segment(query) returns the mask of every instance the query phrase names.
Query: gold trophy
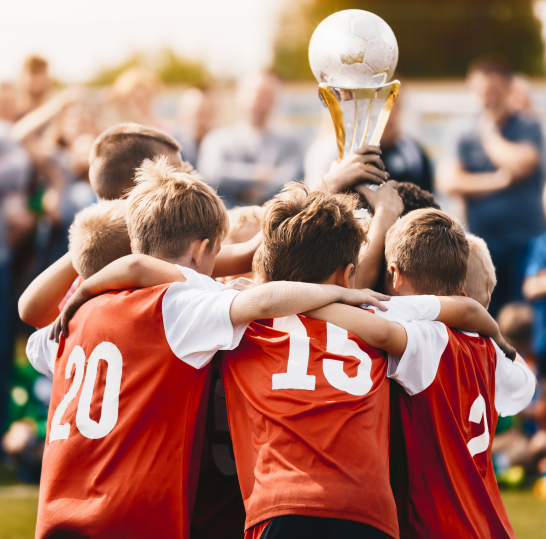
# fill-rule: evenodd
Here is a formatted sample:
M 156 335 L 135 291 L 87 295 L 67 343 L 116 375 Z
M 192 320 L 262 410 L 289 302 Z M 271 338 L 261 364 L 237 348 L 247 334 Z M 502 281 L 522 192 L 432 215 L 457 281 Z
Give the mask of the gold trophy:
M 340 162 L 347 154 L 367 145 L 379 146 L 380 140 L 397 97 L 400 86 L 400 81 L 387 82 L 394 72 L 398 59 L 398 46 L 395 36 L 388 24 L 375 14 L 361 10 L 344 10 L 336 13 L 323 20 L 314 32 L 309 45 L 309 57 L 311 68 L 319 84 L 319 96 L 330 112 L 333 121 L 336 137 L 339 158 Z

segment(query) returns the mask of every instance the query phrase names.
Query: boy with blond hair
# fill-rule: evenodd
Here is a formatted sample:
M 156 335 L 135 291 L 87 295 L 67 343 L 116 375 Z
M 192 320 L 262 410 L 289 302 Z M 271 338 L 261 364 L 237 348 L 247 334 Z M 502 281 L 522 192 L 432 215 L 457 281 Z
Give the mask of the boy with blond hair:
M 389 390 L 386 355 L 374 345 L 399 356 L 413 341 L 413 333 L 368 312 L 360 311 L 367 322 L 353 335 L 331 324 L 302 315 L 260 320 L 250 325 L 238 349 L 225 354 L 222 366 L 237 468 L 247 511 L 247 537 L 371 537 L 398 536 L 396 510 L 389 483 L 388 459 L 388 414 Z M 263 269 L 271 283 L 257 289 L 278 285 L 282 288 L 297 284 L 291 281 L 337 284 L 347 288 L 354 286 L 356 265 L 365 234 L 353 213 L 357 201 L 352 196 L 310 191 L 302 184 L 291 184 L 267 206 L 264 218 Z M 428 298 L 417 300 L 405 310 L 406 314 L 457 323 L 465 327 L 494 333 L 497 329 L 493 320 L 472 299 Z M 158 278 L 171 271 L 141 260 L 140 274 Z M 119 275 L 101 284 L 106 289 L 112 287 Z M 68 315 L 81 299 L 81 294 L 66 309 Z M 135 279 L 130 285 L 142 285 L 142 281 Z
M 111 200 L 98 203 L 86 208 L 77 214 L 69 230 L 69 250 L 74 268 L 83 279 L 87 279 L 118 258 L 131 254 L 131 248 L 126 219 L 127 205 L 127 200 Z
M 510 361 L 496 344 L 478 334 L 450 328 L 438 322 L 425 321 L 409 322 L 401 316 L 398 321 L 408 333 L 408 345 L 403 354 L 389 358 L 388 376 L 397 383 L 392 385 L 391 410 L 391 474 L 402 538 L 515 538 L 500 496 L 491 460 L 491 446 L 498 417 L 516 414 L 529 404 L 536 386 L 536 379 L 518 354 L 515 362 Z M 386 292 L 406 297 L 412 303 L 418 294 L 461 294 L 466 285 L 471 291 L 476 277 L 473 268 L 467 279 L 468 241 L 459 224 L 446 214 L 437 210 L 417 210 L 400 219 L 387 233 L 385 255 L 387 265 Z M 346 310 L 341 306 L 330 306 L 313 315 L 321 318 L 328 316 L 346 329 L 357 331 L 363 322 L 353 309 Z M 484 250 L 473 260 L 478 265 L 489 266 Z M 389 319 L 397 315 L 395 302 L 388 312 Z M 410 346 L 409 334 L 418 336 Z M 471 238 L 471 242 L 479 248 L 482 243 Z
M 261 228 L 260 223 L 264 213 L 264 208 L 260 206 L 247 206 L 243 207 L 239 207 L 228 210 L 230 229 L 225 241 L 225 243 L 241 243 L 247 241 L 260 232 Z
M 31 336 L 28 359 L 40 370 L 48 368 L 54 373 L 41 485 L 36 538 L 69 533 L 80 536 L 121 537 L 188 537 L 192 495 L 191 475 L 199 469 L 197 461 L 202 397 L 208 385 L 209 363 L 218 350 L 235 348 L 252 319 L 284 316 L 339 300 L 355 304 L 367 301 L 378 303 L 371 294 L 339 287 L 294 283 L 274 283 L 247 291 L 227 290 L 209 277 L 228 226 L 226 210 L 215 192 L 204 183 L 170 165 L 165 157 L 153 162 L 146 160 L 136 173 L 136 185 L 128 200 L 127 224 L 134 254 L 116 261 L 84 282 L 64 309 L 104 287 L 122 289 L 96 297 L 77 312 L 55 352 L 47 327 Z M 126 276 L 144 253 L 159 259 L 143 258 L 169 270 L 168 284 L 135 290 L 126 286 Z M 150 280 L 148 271 L 141 275 L 142 281 Z
M 467 275 L 463 290 L 466 295 L 476 300 L 487 309 L 491 300 L 491 296 L 494 288 L 497 282 L 495 268 L 487 245 L 483 239 L 469 233 L 465 233 L 469 246 L 469 253 Z

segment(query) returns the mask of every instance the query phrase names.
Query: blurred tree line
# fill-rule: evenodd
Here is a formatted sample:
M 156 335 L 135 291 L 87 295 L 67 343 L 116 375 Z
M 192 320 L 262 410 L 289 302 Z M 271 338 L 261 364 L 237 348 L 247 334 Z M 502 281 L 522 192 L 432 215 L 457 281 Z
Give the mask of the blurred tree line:
M 164 84 L 177 84 L 181 83 L 199 87 L 206 87 L 212 81 L 212 76 L 203 64 L 177 55 L 171 49 L 166 49 L 155 55 L 145 55 L 137 53 L 127 60 L 116 66 L 102 70 L 90 81 L 92 85 L 103 86 L 112 84 L 122 72 L 133 67 L 146 67 L 156 72 Z
M 492 55 L 506 59 L 515 71 L 531 75 L 540 75 L 544 73 L 543 43 L 541 37 L 541 23 L 534 17 L 532 0 L 311 0 L 302 0 L 286 12 L 280 26 L 275 45 L 274 68 L 284 80 L 313 79 L 307 54 L 310 37 L 317 25 L 330 14 L 344 9 L 361 9 L 375 13 L 389 24 L 397 37 L 400 53 L 397 74 L 411 78 L 444 78 L 464 76 L 470 63 L 478 58 Z

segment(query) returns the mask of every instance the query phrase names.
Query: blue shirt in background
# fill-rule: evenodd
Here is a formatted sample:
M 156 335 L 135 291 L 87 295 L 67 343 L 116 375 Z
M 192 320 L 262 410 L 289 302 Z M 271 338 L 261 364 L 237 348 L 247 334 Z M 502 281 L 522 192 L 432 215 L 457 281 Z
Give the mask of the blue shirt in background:
M 484 239 L 491 250 L 502 250 L 506 244 L 517 245 L 524 245 L 532 239 L 546 230 L 546 222 L 542 205 L 542 191 L 543 185 L 542 168 L 538 167 L 534 174 L 512 186 L 500 191 L 466 202 L 467 220 L 470 231 Z M 495 172 L 497 168 L 491 162 L 484 149 L 477 129 L 460 136 L 455 153 L 465 169 L 471 173 Z M 512 115 L 501 129 L 502 136 L 507 140 L 513 142 L 528 142 L 536 146 L 538 151 L 542 152 L 542 131 L 539 123 L 534 118 L 520 115 Z
M 533 301 L 533 308 L 532 335 L 532 348 L 534 353 L 538 355 L 546 355 L 546 297 Z M 525 277 L 533 277 L 538 275 L 542 270 L 546 270 L 546 232 L 537 238 L 532 242 L 529 257 L 526 268 Z

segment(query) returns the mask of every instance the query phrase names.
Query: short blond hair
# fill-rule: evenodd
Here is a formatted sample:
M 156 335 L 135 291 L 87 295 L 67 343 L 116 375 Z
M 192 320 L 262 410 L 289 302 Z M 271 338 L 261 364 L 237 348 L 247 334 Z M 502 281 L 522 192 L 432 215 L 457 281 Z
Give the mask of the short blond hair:
M 112 201 L 102 201 L 86 208 L 77 214 L 69 230 L 69 248 L 74 269 L 85 279 L 90 277 L 115 260 L 124 256 L 131 254 L 130 242 L 126 220 L 127 203 L 123 200 L 116 200 Z
M 367 239 L 366 234 L 353 213 L 358 203 L 358 198 L 354 195 L 348 195 L 330 192 L 312 191 L 302 183 L 293 182 L 285 185 L 282 191 L 266 204 L 262 220 L 263 244 L 263 272 L 269 281 L 295 281 L 313 283 L 320 283 L 327 279 L 340 267 L 352 263 L 357 265 L 360 248 Z
M 238 207 L 228 210 L 228 215 L 230 227 L 229 232 L 226 239 L 234 239 L 243 228 L 252 228 L 255 234 L 257 234 L 261 227 L 261 219 L 264 213 L 264 208 L 260 206 L 248 206 L 244 207 Z
M 120 74 L 115 81 L 112 87 L 112 91 L 114 98 L 124 98 L 131 94 L 134 90 L 140 87 L 143 87 L 153 95 L 158 94 L 161 89 L 161 81 L 156 73 L 148 69 L 141 67 L 134 67 L 128 69 Z
M 451 295 L 461 295 L 466 279 L 469 251 L 469 245 L 462 228 L 458 222 L 444 212 L 434 209 L 421 209 L 412 211 L 394 224 L 386 234 L 385 255 L 388 272 L 389 265 L 395 263 L 399 269 L 409 280 L 413 288 L 418 294 Z
M 229 227 L 226 209 L 214 190 L 202 181 L 201 177 L 193 170 L 186 172 L 179 168 L 170 165 L 167 157 L 163 156 L 152 161 L 147 159 L 136 171 L 135 181 L 136 185 L 128 199 L 127 223 L 133 252 L 161 258 L 174 258 L 184 255 L 193 241 L 209 239 L 209 250 L 226 236 Z
M 24 61 L 22 70 L 27 73 L 34 74 L 47 72 L 48 68 L 48 62 L 43 57 L 36 55 L 29 55 Z
M 497 282 L 495 268 L 489 251 L 486 242 L 481 238 L 467 232 L 466 237 L 469 244 L 469 254 L 466 281 L 464 286 L 464 290 L 468 296 L 474 299 L 486 308 L 488 308 L 493 290 Z

